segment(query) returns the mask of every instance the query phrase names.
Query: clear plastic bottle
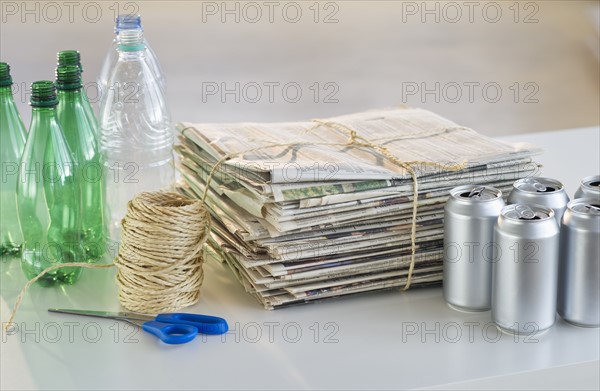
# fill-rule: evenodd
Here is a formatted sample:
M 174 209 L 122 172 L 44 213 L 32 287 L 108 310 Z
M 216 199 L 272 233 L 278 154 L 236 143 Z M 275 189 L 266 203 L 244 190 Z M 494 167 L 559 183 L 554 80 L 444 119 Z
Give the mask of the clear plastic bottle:
M 100 162 L 100 154 L 97 139 L 96 117 L 90 119 L 85 110 L 84 95 L 82 89 L 81 72 L 79 67 L 74 65 L 59 66 L 56 71 L 56 84 L 58 91 L 57 117 L 66 141 L 75 157 L 78 164 L 77 170 L 79 177 L 81 196 L 80 202 L 82 218 L 83 245 L 87 255 L 92 261 L 100 258 L 106 249 L 104 242 L 106 234 L 104 224 L 104 182 Z
M 175 176 L 173 162 L 173 135 L 170 117 L 162 89 L 145 61 L 146 53 L 142 29 L 120 31 L 119 58 L 109 81 L 110 88 L 103 98 L 100 111 L 101 139 L 100 137 L 101 159 L 106 180 L 106 208 L 109 214 L 109 234 L 112 241 L 119 241 L 120 233 L 120 221 L 124 217 L 128 203 L 138 192 L 172 189 Z
M 15 104 L 11 87 L 13 83 L 10 73 L 10 66 L 2 61 L 0 65 L 0 156 L 2 167 L 2 179 L 0 183 L 0 255 L 15 255 L 19 253 L 23 240 L 19 225 L 16 206 L 17 202 L 17 178 L 18 168 L 25 143 L 26 135 L 26 130 Z
M 50 81 L 39 81 L 32 84 L 31 93 L 32 118 L 22 158 L 17 184 L 17 201 L 19 221 L 24 240 L 21 258 L 21 267 L 26 277 L 30 279 L 36 276 L 47 267 L 66 262 L 86 262 L 82 244 L 80 197 L 80 189 L 74 156 L 69 148 L 57 119 L 56 108 L 58 102 L 55 84 Z M 38 282 L 42 285 L 47 286 L 64 283 L 72 284 L 77 281 L 81 273 L 81 268 L 64 267 L 45 274 Z
M 141 17 L 138 15 L 120 15 L 116 18 L 115 27 L 115 37 L 105 58 L 98 80 L 98 85 L 102 94 L 105 94 L 110 87 L 109 82 L 113 71 L 119 58 L 118 47 L 120 39 L 120 33 L 125 30 L 143 30 L 141 23 Z M 144 60 L 147 64 L 149 68 L 163 90 L 166 91 L 166 85 L 164 75 L 159 63 L 156 55 L 144 37 L 145 53 Z

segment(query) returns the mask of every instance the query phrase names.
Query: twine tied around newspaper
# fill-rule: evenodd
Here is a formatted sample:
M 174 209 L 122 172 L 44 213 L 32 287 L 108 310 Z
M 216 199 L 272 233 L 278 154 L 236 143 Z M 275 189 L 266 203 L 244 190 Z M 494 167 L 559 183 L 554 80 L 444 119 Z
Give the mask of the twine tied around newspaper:
M 274 143 L 255 148 L 230 153 L 225 155 L 215 163 L 208 175 L 204 192 L 202 196 L 202 202 L 205 202 L 210 186 L 212 179 L 222 165 L 229 160 L 244 154 L 266 149 L 278 147 L 319 146 L 336 146 L 362 148 L 367 148 L 375 151 L 386 158 L 394 164 L 407 171 L 412 180 L 413 188 L 411 231 L 410 239 L 411 241 L 411 251 L 409 267 L 404 288 L 404 292 L 410 288 L 415 265 L 418 203 L 418 177 L 413 166 L 418 165 L 427 166 L 441 169 L 447 171 L 458 171 L 466 167 L 466 163 L 446 164 L 429 161 L 402 161 L 391 153 L 388 148 L 371 141 L 364 137 L 359 135 L 357 131 L 339 123 L 315 119 L 311 121 L 315 124 L 304 133 L 309 133 L 322 126 L 340 131 L 348 136 L 348 140 L 344 143 L 311 143 L 303 142 L 281 143 Z M 445 133 L 451 130 L 466 129 L 458 126 L 410 136 L 402 136 L 386 140 L 386 142 L 397 141 L 405 139 L 420 138 L 429 137 Z M 187 129 L 186 127 L 182 133 Z
M 18 296 L 5 328 L 9 329 L 27 290 L 38 280 L 47 273 L 63 267 L 80 267 L 94 269 L 101 269 L 117 267 L 116 279 L 120 304 L 128 310 L 146 314 L 174 311 L 193 304 L 198 301 L 203 278 L 203 246 L 209 235 L 211 222 L 210 215 L 203 202 L 185 197 L 177 193 L 159 192 L 145 192 L 137 195 L 133 200 L 129 201 L 126 215 L 122 222 L 121 242 L 117 256 L 111 264 L 92 264 L 83 262 L 61 263 L 46 268 L 24 286 Z

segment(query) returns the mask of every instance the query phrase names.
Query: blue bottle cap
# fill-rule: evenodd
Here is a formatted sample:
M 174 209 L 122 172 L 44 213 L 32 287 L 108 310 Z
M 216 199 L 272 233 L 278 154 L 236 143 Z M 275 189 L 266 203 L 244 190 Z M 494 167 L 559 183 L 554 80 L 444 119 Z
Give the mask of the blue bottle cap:
M 116 18 L 115 31 L 117 33 L 122 30 L 142 29 L 141 22 L 141 17 L 138 15 L 134 15 L 128 14 L 126 15 L 120 15 Z

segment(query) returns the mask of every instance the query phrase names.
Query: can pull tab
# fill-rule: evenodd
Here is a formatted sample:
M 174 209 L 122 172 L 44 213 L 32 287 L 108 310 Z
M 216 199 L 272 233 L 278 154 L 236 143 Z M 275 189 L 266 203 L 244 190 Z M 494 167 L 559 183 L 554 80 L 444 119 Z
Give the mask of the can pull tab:
M 536 180 L 535 179 L 532 183 L 532 184 L 536 191 L 541 192 L 545 192 L 547 191 L 547 187 L 541 183 Z
M 470 198 L 476 197 L 474 196 L 480 197 L 482 192 L 486 189 L 485 188 L 484 186 L 479 186 L 471 190 L 471 191 L 468 196 Z
M 528 178 L 523 181 L 523 185 L 525 185 L 521 187 L 522 190 L 532 192 L 546 192 L 548 191 L 547 187 L 536 179 L 534 178 Z
M 525 205 L 517 205 L 514 210 L 518 213 L 517 214 L 520 219 L 530 220 L 535 218 L 535 213 L 529 206 Z

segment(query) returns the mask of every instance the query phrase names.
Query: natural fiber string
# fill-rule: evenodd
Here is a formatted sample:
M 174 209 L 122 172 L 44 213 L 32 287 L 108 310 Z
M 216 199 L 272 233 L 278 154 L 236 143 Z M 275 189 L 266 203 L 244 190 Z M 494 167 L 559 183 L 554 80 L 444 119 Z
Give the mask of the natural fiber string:
M 127 309 L 135 312 L 151 314 L 174 311 L 193 304 L 198 301 L 203 278 L 203 246 L 209 235 L 211 222 L 209 213 L 200 201 L 187 198 L 175 193 L 159 193 L 139 193 L 128 205 L 127 213 L 122 222 L 121 244 L 115 263 L 118 269 L 117 280 L 120 303 Z
M 320 126 L 323 126 L 346 133 L 349 137 L 346 143 L 310 143 L 304 142 L 282 143 L 274 143 L 251 149 L 226 154 L 215 163 L 208 175 L 204 192 L 201 199 L 205 202 L 210 186 L 212 179 L 222 164 L 235 157 L 245 154 L 254 152 L 268 148 L 281 147 L 314 146 L 336 146 L 363 147 L 372 149 L 379 153 L 393 163 L 407 171 L 411 177 L 413 185 L 412 216 L 411 227 L 411 257 L 405 285 L 403 289 L 405 291 L 410 288 L 414 271 L 416 254 L 416 239 L 418 203 L 418 177 L 412 166 L 417 165 L 421 165 L 444 169 L 447 171 L 458 171 L 465 167 L 465 163 L 454 164 L 448 165 L 430 161 L 403 161 L 394 156 L 386 147 L 375 143 L 359 135 L 357 131 L 339 123 L 314 119 L 315 125 L 305 131 L 306 135 Z M 467 129 L 462 127 L 440 129 L 442 130 L 423 134 L 420 137 L 428 137 L 448 132 L 448 131 L 458 129 Z M 402 136 L 386 140 L 386 142 L 417 138 L 414 135 Z M 181 131 L 183 133 L 189 128 L 185 128 Z
M 12 324 L 15 316 L 19 308 L 26 293 L 31 286 L 47 273 L 60 268 L 67 267 L 78 267 L 98 269 L 103 268 L 111 268 L 115 266 L 114 264 L 92 264 L 81 262 L 74 262 L 70 263 L 64 263 L 58 264 L 48 267 L 41 272 L 35 277 L 27 282 L 18 295 L 8 320 L 4 325 L 5 331 L 8 331 Z
M 157 193 L 141 193 L 128 203 L 127 213 L 122 222 L 122 239 L 118 255 L 112 264 L 93 264 L 81 262 L 61 263 L 46 268 L 24 286 L 18 296 L 8 320 L 5 324 L 5 330 L 9 329 L 28 289 L 45 274 L 54 270 L 65 267 L 79 267 L 93 269 L 100 269 L 118 267 L 117 282 L 120 304 L 129 310 L 146 314 L 173 311 L 198 302 L 201 285 L 203 281 L 203 246 L 208 237 L 211 222 L 209 214 L 201 201 L 187 198 L 175 193 L 155 192 Z

